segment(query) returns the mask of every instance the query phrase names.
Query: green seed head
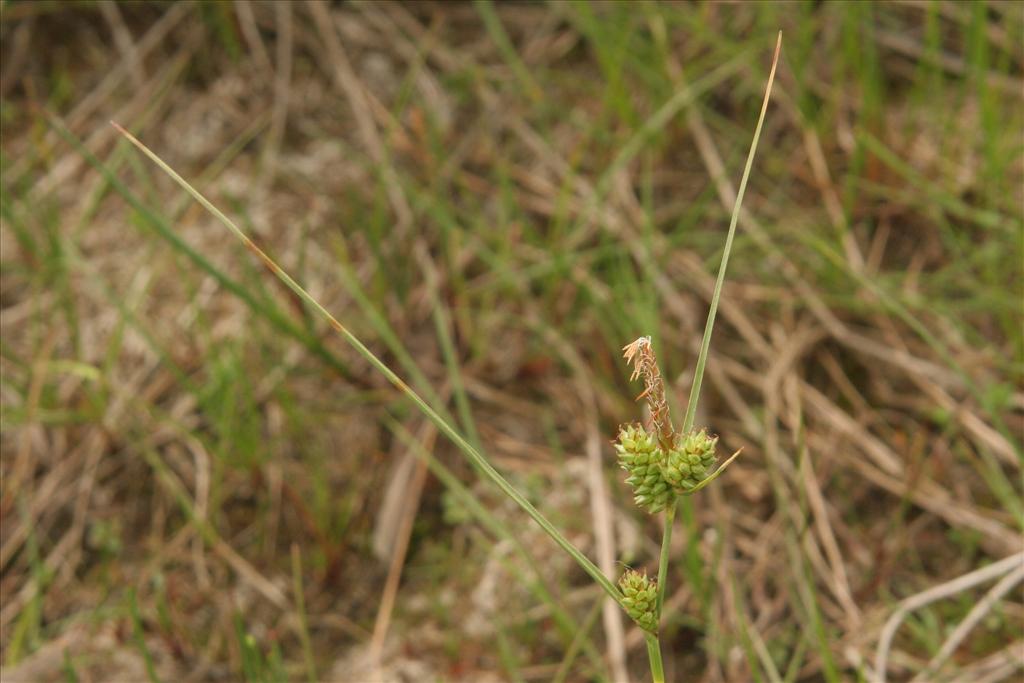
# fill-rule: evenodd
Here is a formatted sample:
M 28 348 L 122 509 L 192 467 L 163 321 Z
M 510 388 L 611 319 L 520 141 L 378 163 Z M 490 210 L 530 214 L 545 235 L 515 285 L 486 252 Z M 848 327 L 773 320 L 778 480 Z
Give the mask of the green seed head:
M 704 428 L 698 431 L 692 431 L 677 442 L 676 446 L 665 455 L 661 468 L 663 478 L 671 487 L 675 493 L 681 495 L 693 490 L 698 484 L 710 475 L 716 460 L 715 449 L 719 438 L 709 436 Z
M 631 424 L 620 428 L 619 436 L 615 446 L 619 464 L 629 475 L 625 481 L 633 488 L 635 504 L 653 514 L 661 511 L 673 500 L 674 494 L 671 487 L 662 474 L 662 464 L 666 455 L 654 437 L 646 431 L 642 425 Z
M 634 570 L 629 570 L 619 579 L 619 586 L 623 593 L 624 597 L 622 604 L 629 616 L 642 628 L 651 633 L 657 633 L 658 619 L 656 606 L 657 600 L 657 582 Z

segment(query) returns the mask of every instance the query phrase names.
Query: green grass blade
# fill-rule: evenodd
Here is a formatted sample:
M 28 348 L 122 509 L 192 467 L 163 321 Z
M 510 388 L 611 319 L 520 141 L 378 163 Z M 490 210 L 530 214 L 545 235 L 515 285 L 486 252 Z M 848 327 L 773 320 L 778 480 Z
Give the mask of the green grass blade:
M 151 683 L 160 683 L 160 679 L 156 671 L 154 660 L 145 640 L 141 614 L 137 603 L 136 594 L 134 589 L 130 589 L 128 594 L 129 608 L 132 625 L 132 639 L 143 658 L 146 672 L 148 678 Z
M 319 679 L 316 668 L 308 627 L 308 623 L 305 606 L 305 598 L 303 582 L 301 552 L 299 545 L 294 542 L 291 547 L 291 551 L 293 582 L 293 590 L 299 626 L 299 633 L 307 676 L 310 683 L 316 683 Z
M 771 93 L 781 48 L 782 34 L 780 30 L 778 36 L 772 63 L 760 112 L 732 213 L 727 239 L 707 319 L 701 346 L 696 365 L 694 377 L 682 430 L 683 435 L 688 433 L 693 427 L 700 390 L 718 305 L 742 203 L 763 125 Z M 666 510 L 661 554 L 659 559 L 657 604 L 659 615 L 665 599 L 669 551 L 677 501 Z M 722 466 L 728 465 L 735 456 Z M 721 468 L 715 475 L 721 472 Z
M 428 288 L 435 327 L 445 364 L 448 371 L 455 399 L 457 413 L 470 442 L 480 450 L 482 445 L 475 423 L 466 390 L 462 378 L 462 374 L 455 348 L 450 328 L 452 321 L 437 291 L 437 285 L 434 281 Z
M 475 0 L 474 5 L 492 39 L 520 82 L 523 88 L 533 102 L 538 103 L 543 100 L 543 92 L 531 75 L 530 70 L 518 54 L 507 33 L 504 28 L 491 0 Z
M 239 283 L 214 266 L 206 257 L 196 251 L 171 229 L 166 221 L 151 210 L 114 175 L 112 171 L 88 150 L 62 125 L 54 119 L 47 119 L 52 128 L 91 165 L 104 176 L 105 180 L 124 198 L 153 229 L 177 251 L 184 255 L 257 314 L 263 317 L 275 328 L 300 342 L 346 379 L 351 379 L 351 372 L 342 360 L 330 352 L 319 340 L 309 335 L 275 308 L 270 308 L 258 300 Z
M 595 624 L 602 611 L 603 599 L 597 601 L 584 619 L 568 649 L 567 649 L 560 665 L 552 679 L 552 683 L 564 683 L 584 641 Z
M 778 37 L 772 64 L 768 79 L 764 98 L 733 209 L 725 247 L 710 307 L 700 350 L 695 368 L 695 373 L 682 430 L 685 435 L 693 426 L 705 367 L 722 287 L 745 192 L 763 125 L 775 76 L 781 44 L 782 35 L 780 30 Z
M 366 360 L 394 386 L 414 403 L 484 474 L 489 479 L 511 498 L 564 550 L 569 553 L 587 574 L 618 602 L 622 599 L 619 591 L 597 566 L 569 541 L 470 444 L 467 440 L 339 321 L 261 249 L 229 218 L 154 153 L 118 124 L 111 122 L 115 128 L 222 223 L 272 272 L 292 291 L 319 314 Z

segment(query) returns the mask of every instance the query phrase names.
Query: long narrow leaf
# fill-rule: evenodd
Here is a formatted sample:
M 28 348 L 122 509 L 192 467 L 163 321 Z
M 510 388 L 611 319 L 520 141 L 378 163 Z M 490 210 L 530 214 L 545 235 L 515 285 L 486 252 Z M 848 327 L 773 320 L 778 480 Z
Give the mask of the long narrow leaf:
M 511 498 L 564 550 L 571 555 L 586 573 L 617 601 L 622 601 L 620 592 L 592 561 L 563 536 L 551 522 L 545 517 L 494 468 L 467 440 L 353 334 L 260 248 L 230 219 L 153 152 L 117 123 L 110 122 L 118 131 L 192 196 L 227 228 L 272 272 L 291 290 L 316 311 L 362 356 L 391 383 L 414 403 L 451 441 L 455 443 L 480 470 L 507 495 Z
M 686 413 L 681 432 L 686 435 L 693 427 L 700 391 L 716 315 L 729 257 L 745 192 L 758 144 L 772 89 L 782 42 L 782 31 L 778 35 L 771 67 L 761 108 L 733 209 L 726 242 L 707 319 L 701 346 L 696 365 Z M 657 603 L 659 614 L 664 602 L 669 552 L 672 531 L 677 503 L 673 503 L 666 511 L 665 522 L 658 574 L 658 598 Z M 716 477 L 732 459 L 732 458 L 716 473 Z

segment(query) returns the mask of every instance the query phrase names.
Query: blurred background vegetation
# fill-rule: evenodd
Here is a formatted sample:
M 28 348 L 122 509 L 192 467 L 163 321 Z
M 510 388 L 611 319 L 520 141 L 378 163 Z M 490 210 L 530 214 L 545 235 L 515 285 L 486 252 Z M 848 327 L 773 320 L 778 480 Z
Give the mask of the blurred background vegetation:
M 662 637 L 669 679 L 706 681 L 1007 680 L 1020 675 L 1024 652 L 1021 576 L 1024 262 L 1024 3 L 978 2 L 661 4 L 613 2 L 532 3 L 4 2 L 2 6 L 2 231 L 0 653 L 5 681 L 261 680 L 646 680 L 643 636 L 615 612 L 602 617 L 600 590 L 351 349 L 106 123 L 122 123 L 204 192 L 443 414 L 604 569 L 656 568 L 660 526 L 633 506 L 609 445 L 618 424 L 641 417 L 619 348 L 651 334 L 680 416 L 777 30 L 785 32 L 780 69 L 742 215 L 714 337 L 698 420 L 743 454 L 717 484 L 681 505 Z

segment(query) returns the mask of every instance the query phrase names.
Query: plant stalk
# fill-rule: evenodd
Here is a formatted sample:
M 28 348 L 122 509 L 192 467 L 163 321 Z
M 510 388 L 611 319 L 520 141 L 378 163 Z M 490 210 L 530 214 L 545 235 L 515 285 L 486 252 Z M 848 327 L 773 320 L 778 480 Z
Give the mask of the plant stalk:
M 667 574 L 672 531 L 679 501 L 677 497 L 665 510 L 663 537 L 659 561 L 657 593 L 657 612 L 659 619 L 659 624 L 666 592 L 664 588 L 667 581 Z
M 662 659 L 660 649 L 660 644 L 658 636 L 646 632 L 645 636 L 650 665 L 652 676 L 652 683 L 664 683 L 665 679 Z

